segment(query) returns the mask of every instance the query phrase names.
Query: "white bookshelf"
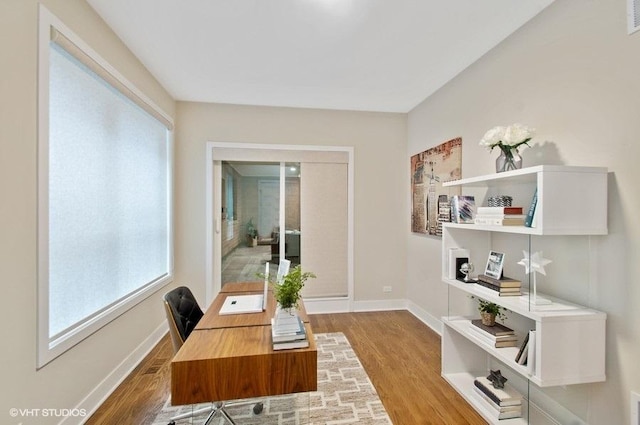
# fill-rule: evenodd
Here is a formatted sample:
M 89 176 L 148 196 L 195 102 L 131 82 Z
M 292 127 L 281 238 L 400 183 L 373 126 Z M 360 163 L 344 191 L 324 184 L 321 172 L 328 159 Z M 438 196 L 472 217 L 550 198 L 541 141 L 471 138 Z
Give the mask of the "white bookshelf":
M 466 224 L 447 224 L 447 226 L 458 227 L 463 226 L 469 229 L 486 231 L 541 235 L 607 235 L 607 169 L 600 167 L 581 167 L 541 165 L 507 172 L 452 181 L 443 183 L 444 187 L 482 188 L 486 190 L 488 195 L 495 195 L 506 191 L 514 196 L 514 203 L 525 207 L 526 212 L 536 188 L 538 192 L 538 201 L 536 209 L 536 228 L 520 226 L 482 226 Z M 587 187 L 590 190 L 579 190 Z
M 527 424 L 534 411 L 541 423 L 554 423 L 551 416 L 542 411 L 527 395 L 533 392 L 538 395 L 544 392 L 534 389 L 605 381 L 605 338 L 606 314 L 574 302 L 545 294 L 536 294 L 551 302 L 546 305 L 533 305 L 526 287 L 522 296 L 500 296 L 496 292 L 476 284 L 466 283 L 443 276 L 442 281 L 448 285 L 448 315 L 443 317 L 442 360 L 442 375 L 488 422 L 503 424 Z M 531 237 L 607 235 L 607 169 L 595 167 L 537 166 L 524 169 L 448 182 L 444 186 L 461 186 L 463 195 L 475 194 L 477 205 L 482 205 L 483 196 L 506 194 L 514 197 L 514 205 L 523 206 L 526 212 L 537 187 L 536 227 L 512 226 L 483 226 L 468 224 L 443 223 L 442 243 L 442 273 L 448 271 L 449 249 L 463 247 L 471 252 L 471 258 L 486 256 L 493 247 L 496 234 L 500 235 L 500 242 L 525 245 L 516 247 L 528 251 L 531 246 Z M 509 310 L 510 326 L 515 330 L 520 342 L 529 330 L 535 330 L 535 350 L 533 363 L 527 366 L 518 365 L 515 360 L 519 347 L 496 348 L 476 336 L 471 329 L 471 319 L 478 318 L 477 310 L 469 309 L 470 302 L 464 303 L 469 297 L 480 298 L 499 304 Z M 474 395 L 473 380 L 478 376 L 486 376 L 491 368 L 500 368 L 511 384 L 523 394 L 523 418 L 496 420 L 487 402 Z M 541 400 L 544 406 L 548 400 Z

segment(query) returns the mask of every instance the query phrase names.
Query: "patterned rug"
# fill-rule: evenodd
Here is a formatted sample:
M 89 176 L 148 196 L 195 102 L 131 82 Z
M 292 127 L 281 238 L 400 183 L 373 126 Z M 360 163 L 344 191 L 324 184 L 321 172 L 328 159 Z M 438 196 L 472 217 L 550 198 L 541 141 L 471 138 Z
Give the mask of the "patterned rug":
M 237 425 L 269 424 L 267 425 L 328 424 L 388 425 L 392 424 L 367 374 L 345 336 L 341 333 L 315 334 L 318 350 L 318 391 L 314 392 L 274 397 L 262 399 L 264 410 L 259 416 L 252 413 L 252 405 L 226 408 Z M 171 417 L 191 410 L 193 406 L 171 406 L 169 399 L 163 409 L 154 420 L 153 425 L 167 425 Z M 183 419 L 176 421 L 176 425 L 192 424 L 201 424 L 207 415 L 204 413 L 194 419 Z M 227 422 L 217 416 L 212 424 L 221 425 Z M 207 407 L 206 403 L 195 408 Z

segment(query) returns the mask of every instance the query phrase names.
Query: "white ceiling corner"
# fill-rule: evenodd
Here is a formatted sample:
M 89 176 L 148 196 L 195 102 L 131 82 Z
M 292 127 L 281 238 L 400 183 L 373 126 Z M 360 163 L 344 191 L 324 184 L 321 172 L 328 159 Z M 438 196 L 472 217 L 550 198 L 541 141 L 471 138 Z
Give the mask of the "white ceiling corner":
M 407 112 L 450 80 L 550 4 L 554 0 L 455 0 L 188 0 L 86 0 L 176 100 L 239 104 L 393 112 Z

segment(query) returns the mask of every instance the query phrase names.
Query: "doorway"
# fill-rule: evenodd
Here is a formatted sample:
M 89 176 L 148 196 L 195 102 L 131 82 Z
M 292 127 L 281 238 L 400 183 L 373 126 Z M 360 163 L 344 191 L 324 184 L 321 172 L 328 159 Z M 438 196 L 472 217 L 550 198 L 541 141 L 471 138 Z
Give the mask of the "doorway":
M 287 257 L 317 275 L 308 294 L 302 293 L 308 306 L 307 296 L 318 302 L 339 302 L 340 310 L 349 311 L 353 296 L 353 147 L 324 147 L 269 145 L 209 142 L 207 146 L 207 197 L 206 296 L 209 303 L 220 290 L 222 285 L 223 230 L 231 225 L 223 222 L 223 210 L 222 179 L 230 171 L 222 165 L 231 162 L 236 169 L 232 172 L 235 183 L 234 219 L 234 234 L 244 239 L 249 218 L 257 230 L 256 253 L 265 254 L 261 261 L 277 263 L 278 258 Z M 279 183 L 278 224 L 273 226 L 274 212 L 263 214 L 258 210 L 275 207 L 274 196 L 269 194 L 261 202 L 259 192 L 259 180 L 275 180 Z M 249 175 L 235 167 L 240 163 L 256 166 L 278 164 L 279 176 Z M 243 179 L 254 179 L 254 189 L 242 185 Z M 268 183 L 262 187 L 273 195 L 273 183 Z M 224 199 L 233 199 L 228 193 L 230 185 L 226 184 Z M 248 249 L 247 242 L 239 241 L 238 245 Z M 273 246 L 273 239 L 277 237 L 277 245 Z M 264 249 L 269 242 L 269 253 Z M 255 205 L 249 212 L 248 205 Z
M 221 285 L 231 282 L 246 282 L 261 281 L 266 263 L 270 263 L 270 273 L 275 273 L 281 254 L 295 265 L 300 263 L 300 182 L 299 163 L 287 163 L 239 161 L 220 161 L 222 178 L 221 235 Z

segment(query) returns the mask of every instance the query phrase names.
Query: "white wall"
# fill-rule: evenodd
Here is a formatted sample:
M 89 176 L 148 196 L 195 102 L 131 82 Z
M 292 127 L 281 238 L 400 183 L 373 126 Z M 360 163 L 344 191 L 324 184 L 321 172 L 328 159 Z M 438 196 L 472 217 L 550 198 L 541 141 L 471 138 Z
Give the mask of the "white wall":
M 176 193 L 176 282 L 193 285 L 197 297 L 204 299 L 205 269 L 205 146 L 208 141 L 223 142 L 328 146 L 353 146 L 355 169 L 355 270 L 355 301 L 403 299 L 405 295 L 405 233 L 408 226 L 408 205 L 403 194 L 408 184 L 402 171 L 407 167 L 406 150 L 406 114 L 375 113 L 263 107 L 177 102 L 177 116 L 175 181 Z M 384 294 L 381 287 L 392 284 L 393 292 Z
M 1 0 L 0 5 L 0 38 L 3 42 L 0 64 L 0 264 L 3 292 L 0 361 L 0 374 L 3 383 L 0 400 L 0 424 L 51 424 L 60 422 L 61 417 L 10 417 L 9 408 L 40 409 L 46 408 L 65 409 L 95 405 L 104 394 L 99 392 L 111 389 L 117 378 L 111 374 L 114 370 L 127 371 L 131 354 L 138 355 L 156 342 L 149 339 L 165 321 L 161 304 L 161 294 L 154 295 L 40 370 L 36 372 L 36 239 L 37 235 L 36 220 L 37 76 L 38 1 L 34 0 Z M 175 102 L 83 0 L 43 0 L 44 5 L 172 117 Z
M 587 289 L 592 307 L 607 312 L 607 382 L 570 389 L 563 396 L 580 398 L 570 407 L 590 424 L 629 424 L 629 391 L 640 391 L 640 285 L 633 279 L 637 274 L 637 254 L 640 250 L 640 226 L 637 215 L 640 205 L 638 157 L 640 152 L 640 33 L 627 35 L 625 0 L 559 0 L 409 113 L 408 126 L 408 156 L 460 135 L 463 141 L 463 178 L 493 172 L 496 152 L 490 154 L 477 144 L 486 130 L 494 126 L 519 122 L 538 128 L 533 147 L 523 151 L 525 166 L 539 164 L 591 165 L 609 167 L 609 236 L 592 238 L 592 251 L 596 253 L 592 270 L 593 286 L 585 288 L 584 282 L 573 282 L 578 291 Z M 446 286 L 440 282 L 440 240 L 412 234 L 408 238 L 408 297 L 436 318 L 446 314 Z

